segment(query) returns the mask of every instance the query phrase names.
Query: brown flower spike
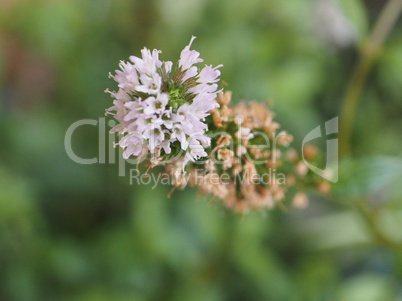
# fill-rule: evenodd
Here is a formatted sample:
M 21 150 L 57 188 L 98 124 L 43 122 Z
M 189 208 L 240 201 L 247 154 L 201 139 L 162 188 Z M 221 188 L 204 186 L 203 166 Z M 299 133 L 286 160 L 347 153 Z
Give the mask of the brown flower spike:
M 166 167 L 173 180 L 173 185 L 181 190 L 186 185 L 198 187 L 201 193 L 212 196 L 213 200 L 219 199 L 223 206 L 235 212 L 246 213 L 252 210 L 271 209 L 276 205 L 282 208 L 286 208 L 282 203 L 288 193 L 293 195 L 292 207 L 303 208 L 309 204 L 304 191 L 311 186 L 323 193 L 328 193 L 329 189 L 328 183 L 321 180 L 316 180 L 301 160 L 301 156 L 293 149 L 288 147 L 294 138 L 285 131 L 276 132 L 281 126 L 273 120 L 274 114 L 269 110 L 267 104 L 252 102 L 247 104 L 242 102 L 233 107 L 230 106 L 231 92 L 218 93 L 216 101 L 220 106 L 211 111 L 211 115 L 207 117 L 208 131 L 212 136 L 211 150 L 207 159 L 195 162 L 184 172 L 183 165 L 178 162 L 169 163 Z M 312 146 L 306 146 L 304 151 L 308 158 L 313 160 L 317 158 L 317 149 Z

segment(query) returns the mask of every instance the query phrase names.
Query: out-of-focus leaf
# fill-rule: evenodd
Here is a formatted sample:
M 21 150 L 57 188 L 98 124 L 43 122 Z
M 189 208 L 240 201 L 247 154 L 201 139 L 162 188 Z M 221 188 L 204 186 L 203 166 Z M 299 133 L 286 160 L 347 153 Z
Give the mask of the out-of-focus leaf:
M 349 21 L 350 20 L 359 40 L 360 40 L 366 37 L 368 32 L 368 20 L 366 8 L 364 2 L 361 0 L 337 0 L 343 12 Z
M 402 76 L 400 70 L 402 70 L 402 40 L 400 39 L 392 43 L 383 49 L 380 59 L 378 63 L 379 74 L 378 78 L 381 82 L 383 87 L 396 96 L 395 100 L 401 105 L 400 93 L 402 85 Z
M 367 230 L 363 221 L 357 214 L 356 212 L 350 211 L 351 212 L 336 213 L 313 218 L 301 225 L 299 230 L 307 237 L 310 245 L 315 248 L 322 249 L 331 249 L 342 248 L 359 245 L 368 245 L 371 241 L 371 237 Z
M 35 200 L 33 190 L 31 184 L 20 177 L 14 175 L 12 171 L 6 169 L 2 166 L 0 166 L 0 255 L 2 248 L 12 248 L 9 250 L 24 248 L 26 243 L 32 241 L 38 229 L 40 215 L 38 211 L 37 204 Z
M 399 184 L 402 178 L 402 158 L 398 157 L 393 157 L 378 156 L 374 157 L 370 157 L 347 159 L 340 162 L 339 167 L 339 181 L 333 185 L 334 194 L 342 197 L 355 198 L 373 195 L 378 196 L 378 202 L 381 199 L 387 198 L 387 192 L 391 187 Z
M 395 289 L 392 282 L 388 279 L 382 275 L 370 274 L 363 274 L 354 277 L 346 282 L 340 289 L 339 294 L 335 300 L 338 301 L 388 301 L 395 300 Z
M 379 216 L 378 225 L 385 235 L 391 239 L 392 241 L 401 243 L 402 245 L 402 210 L 397 210 L 383 209 L 379 214 Z

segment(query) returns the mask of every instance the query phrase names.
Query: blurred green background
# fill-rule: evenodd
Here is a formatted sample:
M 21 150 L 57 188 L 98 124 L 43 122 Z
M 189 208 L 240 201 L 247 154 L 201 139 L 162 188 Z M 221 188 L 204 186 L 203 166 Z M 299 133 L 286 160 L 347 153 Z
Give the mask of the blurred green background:
M 103 92 L 105 88 L 116 89 L 116 84 L 106 76 L 131 55 L 138 55 L 144 46 L 163 50 L 162 59 L 176 61 L 193 34 L 198 37 L 193 44 L 207 64 L 223 64 L 222 75 L 235 100 L 272 100 L 277 119 L 295 138 L 294 147 L 299 147 L 303 138 L 310 130 L 339 114 L 342 99 L 361 47 L 386 1 L 376 0 L 303 1 L 247 0 L 154 0 L 150 1 L 96 0 L 0 0 L 0 300 L 300 300 L 375 301 L 402 300 L 402 203 L 401 199 L 402 149 L 402 25 L 400 19 L 388 39 L 365 85 L 355 118 L 352 141 L 353 156 L 340 161 L 340 181 L 332 186 L 332 194 L 328 197 L 309 194 L 310 204 L 307 209 L 248 214 L 243 218 L 227 213 L 217 205 L 208 206 L 205 199 L 196 202 L 196 190 L 176 191 L 171 199 L 165 198 L 170 187 L 160 185 L 155 189 L 145 185 L 129 185 L 129 177 L 119 177 L 117 164 L 80 165 L 69 159 L 64 148 L 64 138 L 67 128 L 79 119 L 98 119 L 111 104 L 111 98 Z M 73 149 L 80 157 L 89 158 L 98 154 L 98 128 L 85 125 L 73 133 Z M 325 139 L 316 143 L 325 152 Z

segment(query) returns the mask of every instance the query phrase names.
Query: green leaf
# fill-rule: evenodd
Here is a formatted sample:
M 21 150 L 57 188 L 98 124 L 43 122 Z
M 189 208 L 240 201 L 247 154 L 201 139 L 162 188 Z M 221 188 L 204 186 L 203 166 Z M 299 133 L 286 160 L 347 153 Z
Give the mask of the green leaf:
M 345 15 L 345 16 L 351 23 L 351 24 L 354 29 L 358 39 L 360 40 L 367 36 L 368 32 L 368 18 L 367 13 L 364 2 L 360 0 L 338 0 L 341 9 Z
M 373 195 L 374 194 L 382 193 L 386 196 L 391 187 L 395 186 L 402 178 L 402 158 L 398 157 L 374 156 L 355 159 L 347 159 L 340 162 L 339 169 L 339 181 L 333 187 L 333 191 L 335 195 L 342 197 L 354 198 Z

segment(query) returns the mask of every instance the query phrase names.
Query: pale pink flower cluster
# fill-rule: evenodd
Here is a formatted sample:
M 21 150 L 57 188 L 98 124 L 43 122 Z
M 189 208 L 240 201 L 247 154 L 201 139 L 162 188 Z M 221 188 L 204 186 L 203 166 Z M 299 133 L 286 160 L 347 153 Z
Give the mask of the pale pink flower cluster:
M 141 51 L 142 57 L 130 56 L 130 62 L 120 62 L 120 70 L 116 70 L 116 75 L 111 75 L 118 84 L 119 89 L 116 93 L 108 91 L 114 99 L 113 106 L 106 111 L 113 114 L 118 123 L 111 131 L 119 133 L 121 138 L 118 145 L 124 149 L 123 157 L 138 156 L 148 151 L 152 154 L 151 162 L 155 165 L 164 158 L 177 155 L 183 158 L 184 162 L 193 161 L 208 155 L 204 149 L 210 145 L 210 138 L 205 134 L 208 129 L 205 119 L 213 109 L 219 106 L 216 101 L 218 85 L 216 83 L 220 74 L 219 67 L 206 66 L 200 70 L 194 65 L 203 61 L 199 56 L 199 52 L 190 49 L 194 36 L 189 43 L 182 51 L 176 69 L 172 71 L 173 62 L 167 61 L 162 61 L 158 58 L 161 51 L 155 50 L 151 51 L 145 48 Z

